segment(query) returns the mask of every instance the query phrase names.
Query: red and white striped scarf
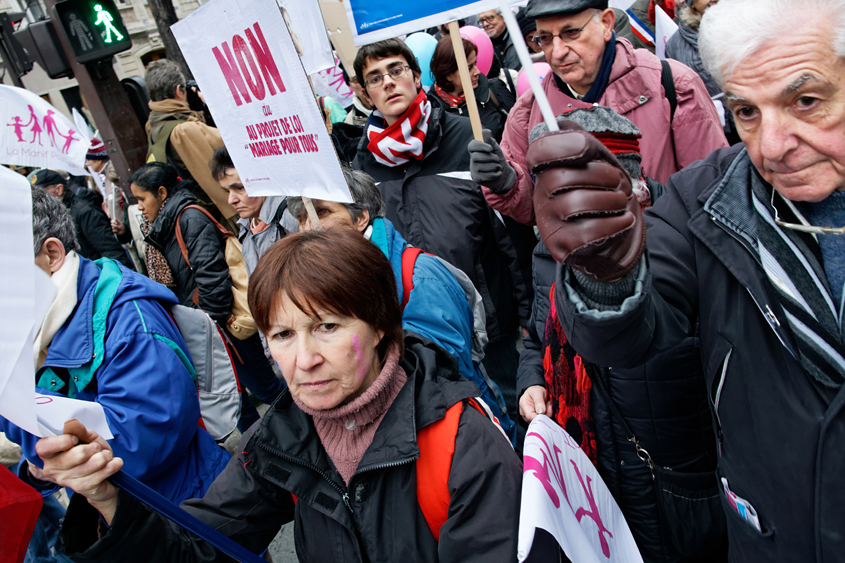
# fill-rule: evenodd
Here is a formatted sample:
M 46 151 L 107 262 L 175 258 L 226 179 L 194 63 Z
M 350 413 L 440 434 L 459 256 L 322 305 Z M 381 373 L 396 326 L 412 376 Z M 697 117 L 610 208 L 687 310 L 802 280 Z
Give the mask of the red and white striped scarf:
M 418 160 L 423 159 L 423 144 L 427 133 L 429 120 L 431 113 L 431 105 L 426 96 L 425 92 L 421 89 L 417 96 L 406 111 L 393 125 L 383 128 L 386 124 L 382 113 L 376 110 L 371 115 L 368 121 L 366 129 L 367 137 L 369 141 L 368 148 L 378 162 L 386 166 L 395 167 L 407 164 L 411 158 Z

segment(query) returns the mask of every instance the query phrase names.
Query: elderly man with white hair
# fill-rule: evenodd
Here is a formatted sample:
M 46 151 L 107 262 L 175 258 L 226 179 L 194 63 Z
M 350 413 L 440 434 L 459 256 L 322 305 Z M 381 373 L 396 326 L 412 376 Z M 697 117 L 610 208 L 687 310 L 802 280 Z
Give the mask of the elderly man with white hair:
M 705 66 L 724 90 L 744 145 L 719 150 L 671 177 L 664 195 L 642 216 L 626 177 L 585 131 L 570 130 L 546 135 L 531 143 L 526 159 L 537 183 L 538 227 L 558 265 L 555 301 L 571 343 L 586 361 L 622 367 L 637 366 L 698 330 L 701 340 L 701 353 L 718 442 L 718 469 L 723 507 L 727 514 L 731 562 L 840 561 L 845 553 L 845 370 L 845 107 L 845 0 L 722 0 L 706 12 L 700 29 L 700 49 Z

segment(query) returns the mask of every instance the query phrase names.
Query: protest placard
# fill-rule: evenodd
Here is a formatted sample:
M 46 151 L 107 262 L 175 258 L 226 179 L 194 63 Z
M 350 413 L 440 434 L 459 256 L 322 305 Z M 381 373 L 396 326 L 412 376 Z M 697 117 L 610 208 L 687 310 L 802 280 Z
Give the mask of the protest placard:
M 31 187 L 24 177 L 4 167 L 0 167 L 0 230 L 0 283 L 5 290 L 0 294 L 0 308 L 4 313 L 4 322 L 0 324 L 0 415 L 21 428 L 37 436 L 50 436 L 62 433 L 64 421 L 75 418 L 107 439 L 112 438 L 102 406 L 98 403 L 37 394 L 35 386 L 35 365 L 33 343 L 57 290 L 48 276 L 34 264 Z
M 669 15 L 659 6 L 655 6 L 655 16 L 656 20 L 655 31 L 655 45 L 656 55 L 661 59 L 665 59 L 665 50 L 668 40 L 678 31 L 679 27 Z
M 0 135 L 0 163 L 23 166 L 60 169 L 75 175 L 85 175 L 85 157 L 89 142 L 87 134 L 80 133 L 76 124 L 39 96 L 22 88 L 0 85 L 0 99 L 4 100 L 0 107 L 0 121 L 3 125 L 3 131 Z
M 283 11 L 283 16 L 293 36 L 294 44 L 297 48 L 304 68 L 307 74 L 311 75 L 330 68 L 334 66 L 334 60 L 323 20 L 317 0 L 276 0 Z
M 343 3 L 346 9 L 355 45 L 363 45 L 399 36 L 467 17 L 498 8 L 500 3 L 496 0 L 431 0 L 427 2 L 397 2 L 393 0 L 348 0 Z
M 354 93 L 344 80 L 342 70 L 336 65 L 311 75 L 312 82 L 316 96 L 329 96 L 339 103 L 344 107 L 350 106 L 353 102 Z M 351 71 L 353 76 L 355 71 Z M 340 62 L 335 59 L 336 63 Z
M 353 64 L 358 48 L 354 43 L 353 36 L 347 16 L 344 4 L 338 0 L 319 0 L 319 4 L 330 40 L 343 66 L 350 74 L 354 72 Z
M 213 0 L 173 26 L 172 30 L 203 94 L 246 190 L 250 196 L 297 195 L 342 202 L 352 201 L 329 136 L 298 54 L 275 0 L 256 0 L 245 3 L 232 3 L 225 0 Z
M 639 563 L 643 561 L 623 514 L 593 464 L 572 437 L 545 415 L 539 415 L 530 424 L 524 445 L 524 464 L 518 544 L 518 557 L 520 562 L 524 561 L 530 552 L 536 529 L 541 528 L 553 535 L 570 560 L 582 563 Z

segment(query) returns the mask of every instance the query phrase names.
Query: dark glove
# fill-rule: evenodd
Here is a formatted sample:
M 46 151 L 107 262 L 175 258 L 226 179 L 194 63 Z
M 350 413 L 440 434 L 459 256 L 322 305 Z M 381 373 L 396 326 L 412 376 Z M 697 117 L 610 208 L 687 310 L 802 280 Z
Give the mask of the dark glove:
M 504 194 L 512 188 L 516 180 L 516 174 L 514 170 L 508 163 L 500 147 L 493 137 L 490 130 L 484 129 L 483 134 L 484 141 L 472 140 L 468 145 L 468 150 L 470 154 L 470 169 L 472 180 L 478 184 L 486 187 L 496 194 Z
M 591 279 L 602 282 L 616 281 L 622 278 L 635 267 L 645 250 L 645 235 L 640 206 L 633 193 L 630 179 L 614 155 L 599 141 L 575 124 L 569 121 L 565 130 L 548 134 L 535 140 L 529 147 L 527 154 L 527 166 L 535 177 L 534 204 L 537 225 L 544 243 L 556 260 L 578 270 Z

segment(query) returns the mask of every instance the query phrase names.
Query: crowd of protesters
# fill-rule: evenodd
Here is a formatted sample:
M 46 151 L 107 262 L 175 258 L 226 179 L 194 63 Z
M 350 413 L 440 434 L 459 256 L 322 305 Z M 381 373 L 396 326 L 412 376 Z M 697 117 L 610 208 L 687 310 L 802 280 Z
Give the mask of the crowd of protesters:
M 502 12 L 493 9 L 461 22 L 486 33 L 457 41 L 466 56 L 469 83 L 463 83 L 447 26 L 427 30 L 439 40 L 426 66 L 400 37 L 362 46 L 343 76 L 354 94 L 346 109 L 329 97 L 316 98 L 343 168 L 352 203 L 249 195 L 219 132 L 188 104 L 188 85 L 177 63 L 156 60 L 147 67 L 149 162 L 134 172 L 121 193 L 102 142 L 95 139 L 87 155 L 92 172 L 115 184 L 120 202 L 108 215 L 96 184 L 47 169 L 32 172 L 34 259 L 59 290 L 32 346 L 38 392 L 99 402 L 115 439 L 106 441 L 77 422 L 68 422 L 64 435 L 39 440 L 0 417 L 0 438 L 20 446 L 1 459 L 47 498 L 26 561 L 222 561 L 228 558 L 105 480 L 121 468 L 256 554 L 263 554 L 283 524 L 294 521 L 297 554 L 301 561 L 515 561 L 525 428 L 544 414 L 569 433 L 600 473 L 628 523 L 644 562 L 837 561 L 845 548 L 842 440 L 845 428 L 845 0 L 638 0 L 625 12 L 601 0 L 532 0 L 515 14 L 521 36 L 510 35 Z M 167 312 L 176 304 L 207 312 L 225 335 L 242 387 L 239 432 L 216 440 L 203 427 L 186 341 Z M 550 131 L 533 92 L 516 90 L 521 66 L 517 41 L 550 69 L 541 82 L 560 131 Z M 641 28 L 653 27 L 657 7 L 680 25 L 660 60 Z M 538 539 L 529 561 L 567 560 L 558 547 Z M 466 94 L 472 88 L 484 133 L 474 137 Z M 66 509 L 53 495 L 63 486 L 74 492 Z M 488 68 L 481 66 L 482 41 L 493 55 Z M 423 86 L 421 67 L 431 69 L 430 87 Z

